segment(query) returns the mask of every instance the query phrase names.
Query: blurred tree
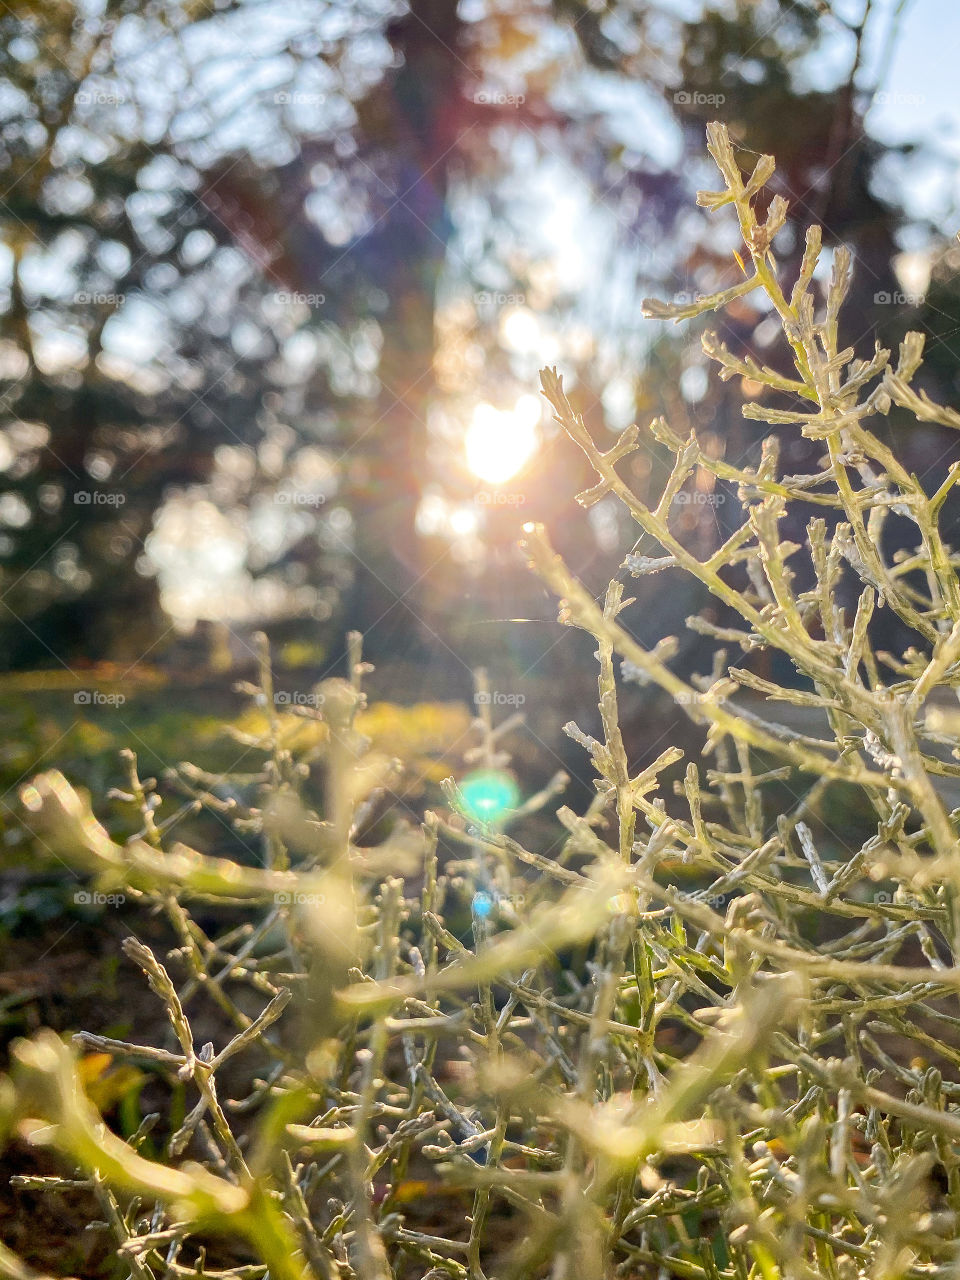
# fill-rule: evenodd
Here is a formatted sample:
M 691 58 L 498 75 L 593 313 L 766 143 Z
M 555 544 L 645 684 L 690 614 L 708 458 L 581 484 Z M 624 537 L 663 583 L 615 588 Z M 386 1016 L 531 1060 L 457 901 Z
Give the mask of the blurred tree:
M 192 20 L 190 7 L 143 15 L 121 0 L 93 16 L 71 3 L 5 8 L 2 15 L 0 155 L 5 176 L 0 221 L 7 277 L 2 359 L 0 550 L 6 662 L 18 666 L 110 657 L 135 660 L 151 650 L 166 628 L 143 549 L 158 510 L 171 491 L 206 484 L 231 450 L 261 450 L 258 475 L 235 478 L 232 497 L 250 501 L 258 486 L 275 490 L 291 446 L 282 413 L 307 380 L 327 377 L 333 360 L 296 358 L 289 345 L 299 325 L 300 299 L 279 299 L 268 268 L 273 249 L 224 217 L 212 176 L 221 152 L 196 90 L 179 29 Z M 143 77 L 144 31 L 163 49 L 165 80 L 158 95 Z M 273 540 L 286 554 L 290 540 L 274 535 Z
M 349 557 L 354 583 L 343 614 L 371 635 L 372 653 L 392 653 L 463 621 L 465 589 L 510 595 L 506 608 L 529 609 L 504 560 L 516 507 L 477 511 L 474 481 L 456 469 L 462 432 L 477 399 L 510 408 L 551 346 L 598 431 L 666 410 L 678 431 L 694 425 L 738 456 L 758 438 L 740 419 L 741 386 L 709 391 L 668 335 L 638 337 L 640 295 L 712 288 L 737 278 L 731 249 L 682 216 L 705 120 L 719 115 L 752 150 L 777 150 L 794 219 L 822 218 L 828 235 L 852 241 L 863 265 L 856 287 L 890 293 L 903 209 L 878 194 L 877 171 L 891 156 L 865 133 L 862 53 L 872 6 L 851 26 L 821 3 L 738 0 L 687 22 L 669 6 L 593 0 L 417 0 L 308 5 L 151 6 L 114 0 L 95 18 L 63 0 L 55 5 L 7 7 L 2 18 L 0 152 L 6 176 L 0 230 L 11 263 L 2 360 L 7 464 L 0 513 L 8 662 L 144 653 L 163 628 L 142 547 L 172 491 L 207 495 L 214 509 L 246 509 L 247 571 L 288 591 L 291 608 L 324 617 L 333 598 L 314 589 Z M 563 531 L 582 570 L 617 545 L 603 510 Z M 433 487 L 462 505 L 460 531 L 417 532 L 417 510 Z M 549 515 L 559 461 L 547 450 L 522 495 L 525 516 Z M 851 72 L 830 89 L 812 88 L 808 68 L 830 42 L 849 48 Z M 736 350 L 762 350 L 764 316 L 743 305 L 722 337 Z M 718 538 L 734 511 L 689 507 L 685 537 Z M 188 503 L 180 522 L 180 540 L 217 539 Z M 496 570 L 486 589 L 468 573 L 480 560 L 470 512 Z M 791 221 L 775 248 L 788 259 L 800 249 Z M 340 455 L 340 481 L 317 480 L 331 454 Z M 154 531 L 148 563 L 163 560 L 163 538 Z M 584 250 L 582 279 L 563 257 Z M 944 344 L 945 377 L 956 377 Z

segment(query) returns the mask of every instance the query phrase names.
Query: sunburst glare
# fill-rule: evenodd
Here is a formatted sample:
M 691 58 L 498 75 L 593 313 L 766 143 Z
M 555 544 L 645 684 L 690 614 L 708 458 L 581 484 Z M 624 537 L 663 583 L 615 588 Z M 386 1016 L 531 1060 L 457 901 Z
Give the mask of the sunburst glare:
M 534 395 L 523 395 L 512 410 L 499 410 L 488 404 L 480 404 L 476 408 L 465 438 L 466 459 L 470 470 L 479 479 L 489 484 L 500 485 L 519 473 L 533 456 L 539 442 L 538 426 L 541 415 L 540 401 Z

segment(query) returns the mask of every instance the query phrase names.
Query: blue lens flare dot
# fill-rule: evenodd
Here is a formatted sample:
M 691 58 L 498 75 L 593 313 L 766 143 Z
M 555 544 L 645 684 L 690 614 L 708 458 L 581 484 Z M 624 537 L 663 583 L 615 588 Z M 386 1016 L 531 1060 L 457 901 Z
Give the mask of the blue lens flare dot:
M 461 793 L 470 816 L 483 823 L 496 823 L 518 806 L 520 795 L 516 782 L 511 774 L 497 770 L 477 770 L 466 776 L 460 784 Z
M 491 915 L 494 904 L 492 896 L 488 893 L 478 891 L 474 896 L 472 903 L 472 909 L 474 914 L 481 918 L 487 918 Z

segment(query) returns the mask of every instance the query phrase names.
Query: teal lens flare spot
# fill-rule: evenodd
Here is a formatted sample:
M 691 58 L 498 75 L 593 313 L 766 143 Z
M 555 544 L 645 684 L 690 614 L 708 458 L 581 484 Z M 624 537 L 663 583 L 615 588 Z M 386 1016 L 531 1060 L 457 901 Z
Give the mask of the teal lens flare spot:
M 504 772 L 493 770 L 481 770 L 469 774 L 459 785 L 469 814 L 477 820 L 486 823 L 498 822 L 510 811 L 516 808 L 520 799 L 518 786 L 512 776 Z
M 489 893 L 478 891 L 474 896 L 472 904 L 472 908 L 475 915 L 481 918 L 487 918 L 491 915 L 493 908 L 493 900 Z

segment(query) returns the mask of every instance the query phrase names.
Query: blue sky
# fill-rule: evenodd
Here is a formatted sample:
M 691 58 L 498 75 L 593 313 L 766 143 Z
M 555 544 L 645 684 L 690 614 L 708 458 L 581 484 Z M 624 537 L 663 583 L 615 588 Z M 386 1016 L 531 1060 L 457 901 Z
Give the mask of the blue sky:
M 887 142 L 922 140 L 932 144 L 940 154 L 954 162 L 952 172 L 949 165 L 918 174 L 916 188 L 908 188 L 911 209 L 928 214 L 954 231 L 960 226 L 956 206 L 960 198 L 958 171 L 960 167 L 960 83 L 958 79 L 958 58 L 960 54 L 960 0 L 913 0 L 906 11 L 888 74 L 884 76 L 881 91 L 868 116 L 867 125 L 873 135 Z

